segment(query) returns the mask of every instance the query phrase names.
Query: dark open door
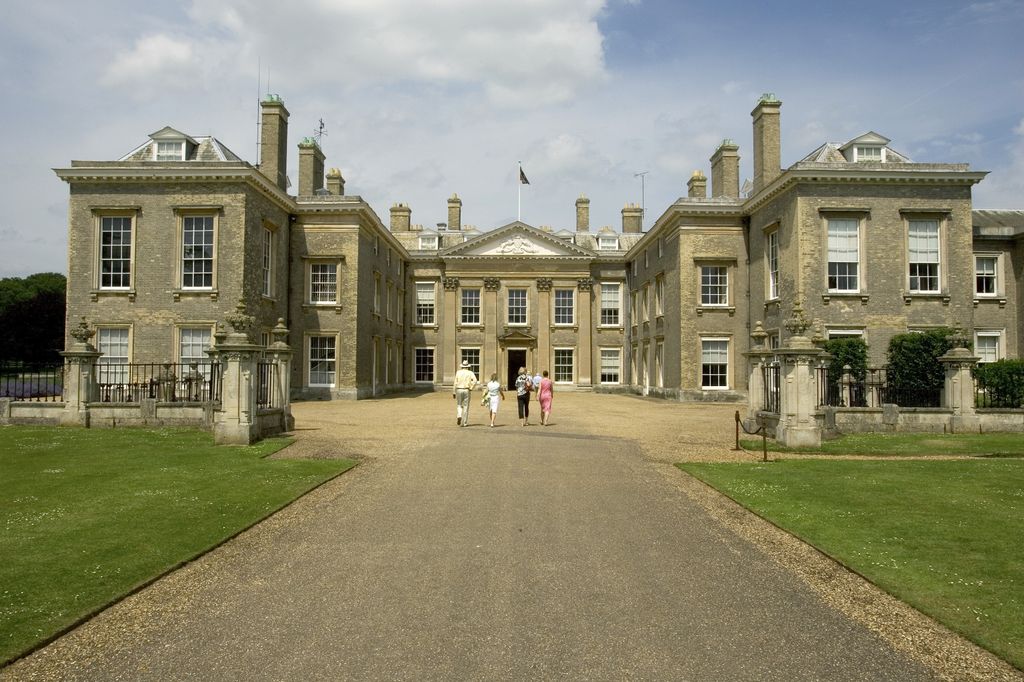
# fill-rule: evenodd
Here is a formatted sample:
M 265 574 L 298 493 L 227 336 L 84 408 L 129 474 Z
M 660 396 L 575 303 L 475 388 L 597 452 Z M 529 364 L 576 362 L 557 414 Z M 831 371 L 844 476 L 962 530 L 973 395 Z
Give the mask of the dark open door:
M 507 352 L 507 389 L 515 389 L 515 382 L 519 368 L 526 366 L 526 349 L 509 349 Z

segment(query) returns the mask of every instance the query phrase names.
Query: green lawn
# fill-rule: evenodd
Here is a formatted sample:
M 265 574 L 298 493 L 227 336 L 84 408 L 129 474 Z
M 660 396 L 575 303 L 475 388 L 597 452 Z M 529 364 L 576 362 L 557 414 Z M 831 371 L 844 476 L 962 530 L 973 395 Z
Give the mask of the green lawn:
M 978 459 L 974 460 L 918 461 L 791 460 L 771 463 L 709 464 L 685 463 L 678 466 L 818 548 L 896 596 L 1024 670 L 1024 459 Z
M 157 430 L 127 429 L 114 430 L 0 426 L 0 665 L 168 570 L 199 555 L 355 464 L 348 460 L 273 460 L 263 458 L 288 444 L 286 439 L 270 439 L 249 447 L 216 447 L 209 433 L 179 429 Z
M 1024 434 L 1016 433 L 954 434 L 929 434 L 913 433 L 887 434 L 870 433 L 866 434 L 845 434 L 835 439 L 823 441 L 819 448 L 787 448 L 770 439 L 766 442 L 768 450 L 774 452 L 810 452 L 836 454 L 900 455 L 906 456 L 927 455 L 1024 456 Z M 761 439 L 740 440 L 742 447 L 752 451 L 760 452 L 762 447 Z

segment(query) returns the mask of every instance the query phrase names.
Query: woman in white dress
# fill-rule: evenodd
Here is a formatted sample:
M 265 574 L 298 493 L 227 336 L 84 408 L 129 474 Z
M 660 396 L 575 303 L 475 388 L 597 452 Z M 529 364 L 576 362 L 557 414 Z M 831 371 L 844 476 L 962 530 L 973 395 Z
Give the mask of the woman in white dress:
M 489 400 L 490 420 L 490 427 L 494 427 L 495 418 L 498 410 L 499 402 L 505 398 L 503 388 L 498 379 L 497 373 L 492 373 L 491 377 L 484 389 Z

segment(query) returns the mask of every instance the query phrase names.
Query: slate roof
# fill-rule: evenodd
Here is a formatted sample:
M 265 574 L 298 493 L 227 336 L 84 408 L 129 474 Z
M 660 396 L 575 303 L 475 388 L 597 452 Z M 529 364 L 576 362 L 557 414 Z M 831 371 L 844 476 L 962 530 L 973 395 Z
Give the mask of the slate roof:
M 177 139 L 186 141 L 186 157 L 183 161 L 244 161 L 221 142 L 212 136 L 200 136 L 192 137 L 168 126 L 148 136 L 150 138 L 117 161 L 153 161 L 155 157 L 153 148 L 158 140 L 170 140 Z
M 884 144 L 886 151 L 886 163 L 913 163 L 912 160 L 887 146 L 889 139 L 874 132 L 868 132 L 845 143 L 826 142 L 802 159 L 797 163 L 850 163 L 841 151 L 855 144 L 861 143 Z
M 972 211 L 972 225 L 975 236 L 1000 237 L 1015 237 L 1024 235 L 1024 210 L 1003 210 L 977 209 Z

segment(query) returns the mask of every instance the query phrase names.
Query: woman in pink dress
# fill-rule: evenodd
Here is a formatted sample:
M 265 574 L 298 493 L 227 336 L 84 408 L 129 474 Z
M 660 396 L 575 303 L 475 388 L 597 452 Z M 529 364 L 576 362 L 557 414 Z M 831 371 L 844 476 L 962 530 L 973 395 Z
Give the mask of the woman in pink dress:
M 548 370 L 542 371 L 542 376 L 538 392 L 538 398 L 541 408 L 542 413 L 541 418 L 541 424 L 545 426 L 548 425 L 548 421 L 550 416 L 553 393 L 553 383 L 549 378 Z

